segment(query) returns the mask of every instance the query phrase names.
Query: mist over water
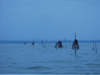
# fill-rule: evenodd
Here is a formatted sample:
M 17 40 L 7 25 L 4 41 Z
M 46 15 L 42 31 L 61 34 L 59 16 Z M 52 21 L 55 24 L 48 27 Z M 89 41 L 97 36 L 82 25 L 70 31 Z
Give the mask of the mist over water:
M 80 49 L 76 51 L 76 55 L 75 57 L 75 52 L 72 48 L 72 43 L 63 43 L 63 48 L 55 48 L 55 43 L 45 43 L 44 42 L 43 47 L 41 43 L 35 43 L 35 45 L 32 45 L 32 43 L 25 43 L 27 44 L 21 43 L 0 43 L 0 74 L 66 74 L 82 74 L 84 73 L 89 74 L 93 73 L 94 74 L 100 74 L 100 43 L 96 43 L 97 47 L 97 53 L 95 49 L 93 51 L 93 43 L 79 43 Z

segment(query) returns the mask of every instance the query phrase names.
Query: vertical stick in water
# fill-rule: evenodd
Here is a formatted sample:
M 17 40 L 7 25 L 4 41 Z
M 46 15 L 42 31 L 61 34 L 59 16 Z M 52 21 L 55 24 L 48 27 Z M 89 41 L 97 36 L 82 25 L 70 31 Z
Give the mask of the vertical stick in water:
M 43 47 L 43 40 L 41 42 Z
M 97 54 L 97 48 L 96 43 L 95 41 L 95 46 L 96 52 Z
M 75 56 L 76 54 L 76 47 L 75 49 Z
M 66 47 L 67 49 L 67 44 Z
M 75 40 L 76 38 L 76 31 L 75 33 Z M 75 56 L 76 54 L 76 47 L 75 49 Z
M 93 43 L 93 52 L 94 50 L 94 41 Z
M 80 49 L 79 48 L 78 42 L 76 38 L 76 31 L 75 33 L 75 39 L 73 43 L 72 48 L 73 49 L 75 50 L 75 56 L 76 54 L 76 50 Z
M 96 54 L 97 52 L 97 47 L 96 49 Z
M 76 38 L 76 31 L 75 33 L 75 40 Z

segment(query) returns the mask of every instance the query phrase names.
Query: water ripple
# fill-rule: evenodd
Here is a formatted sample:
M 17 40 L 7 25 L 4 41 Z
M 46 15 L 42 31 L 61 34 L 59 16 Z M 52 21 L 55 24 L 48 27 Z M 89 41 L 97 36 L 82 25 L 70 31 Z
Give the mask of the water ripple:
M 100 64 L 90 63 L 86 64 L 87 65 L 98 65 L 99 67 Z
M 42 69 L 50 69 L 52 68 L 41 66 L 32 66 L 34 67 L 29 67 L 26 69 L 35 69 L 33 70 Z

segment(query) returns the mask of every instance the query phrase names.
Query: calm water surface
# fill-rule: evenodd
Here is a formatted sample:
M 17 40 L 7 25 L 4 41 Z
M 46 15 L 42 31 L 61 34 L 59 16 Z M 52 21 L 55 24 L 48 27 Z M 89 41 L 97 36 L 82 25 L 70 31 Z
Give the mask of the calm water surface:
M 22 43 L 0 43 L 0 74 L 84 74 L 82 73 L 91 74 L 100 74 L 100 43 L 97 43 L 97 53 L 95 48 L 93 51 L 93 43 L 79 43 L 80 47 L 79 51 L 78 49 L 75 57 L 75 52 L 72 48 L 71 50 L 72 43 L 63 43 L 63 48 L 59 48 L 59 49 L 54 48 L 55 44 L 56 43 L 46 43 L 42 46 L 41 44 L 37 43 L 36 43 L 33 47 L 31 43 L 24 44 Z

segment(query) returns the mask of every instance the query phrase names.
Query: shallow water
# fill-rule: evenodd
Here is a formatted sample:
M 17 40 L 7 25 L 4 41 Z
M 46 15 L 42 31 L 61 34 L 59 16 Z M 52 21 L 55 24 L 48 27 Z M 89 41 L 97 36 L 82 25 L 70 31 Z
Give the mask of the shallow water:
M 59 49 L 54 48 L 55 44 L 56 43 L 47 43 L 43 44 L 43 47 L 40 43 L 36 43 L 34 46 L 30 43 L 25 44 L 21 43 L 0 43 L 0 74 L 67 74 L 65 73 L 70 74 L 100 74 L 100 43 L 97 43 L 97 53 L 95 49 L 93 52 L 93 43 L 79 43 L 80 49 L 76 51 L 76 55 L 75 57 L 75 52 L 72 48 L 71 50 L 72 43 L 63 43 L 63 48 L 57 48 Z

